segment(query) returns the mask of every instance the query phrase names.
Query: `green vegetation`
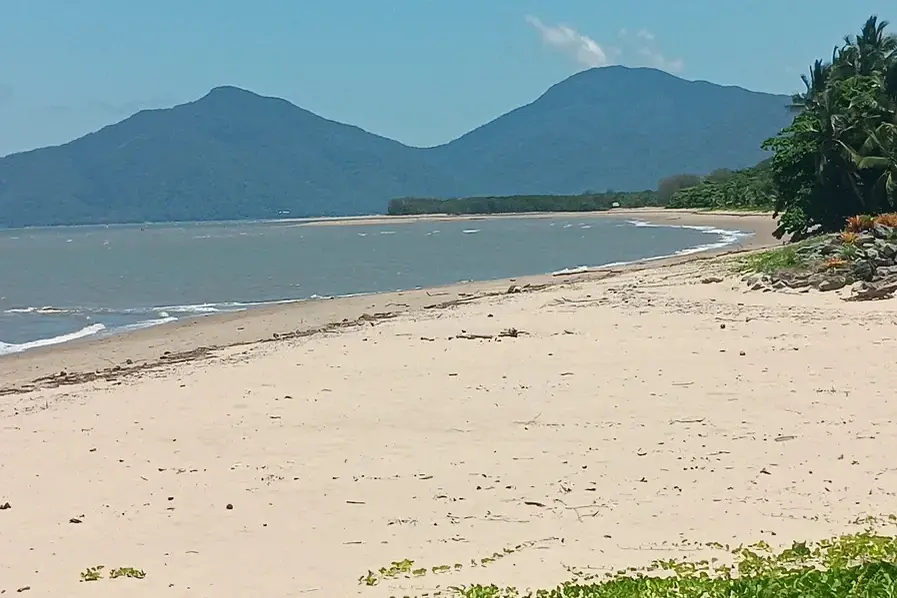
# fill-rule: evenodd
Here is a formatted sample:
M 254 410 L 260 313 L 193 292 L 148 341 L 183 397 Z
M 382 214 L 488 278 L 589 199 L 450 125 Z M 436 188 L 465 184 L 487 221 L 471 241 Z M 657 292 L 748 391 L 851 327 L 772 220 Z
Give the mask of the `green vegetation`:
M 864 532 L 837 537 L 814 543 L 794 542 L 787 548 L 776 550 L 764 542 L 734 548 L 716 543 L 700 544 L 685 542 L 677 547 L 703 551 L 712 557 L 700 560 L 678 559 L 658 560 L 643 568 L 633 567 L 624 570 L 600 574 L 588 573 L 575 567 L 567 567 L 572 579 L 552 588 L 538 590 L 490 585 L 455 586 L 427 594 L 433 596 L 459 596 L 463 598 L 783 598 L 883 598 L 897 596 L 897 538 L 874 531 L 882 523 L 870 518 L 872 524 Z M 412 561 L 398 561 L 376 573 L 370 572 L 358 580 L 361 585 L 376 585 L 383 579 L 410 578 L 462 570 L 462 565 L 415 568 Z M 500 559 L 511 555 L 517 550 L 511 549 L 497 554 Z M 484 566 L 479 564 L 475 559 L 471 566 Z
M 888 23 L 873 16 L 866 21 L 858 35 L 846 37 L 842 45 L 835 47 L 830 60 L 817 60 L 802 78 L 806 90 L 792 97 L 792 109 L 796 114 L 791 125 L 762 145 L 775 156 L 753 167 L 719 179 L 708 177 L 697 184 L 680 189 L 670 197 L 669 207 L 744 209 L 773 209 L 780 225 L 776 235 L 798 240 L 810 234 L 840 231 L 850 216 L 857 214 L 874 215 L 893 211 L 897 206 L 897 36 L 887 33 Z
M 603 193 L 593 193 L 589 192 L 579 195 L 530 195 L 495 197 L 473 197 L 453 199 L 405 198 L 390 201 L 388 207 L 388 215 L 437 214 L 491 214 L 541 212 L 575 212 L 608 210 L 613 207 L 633 208 L 657 205 L 657 193 L 653 191 L 631 192 L 609 192 Z
M 781 247 L 749 254 L 736 261 L 736 271 L 742 273 L 772 274 L 786 269 L 803 267 L 807 265 L 801 258 L 794 246 Z
M 828 241 L 828 237 L 813 237 L 802 241 L 771 249 L 749 253 L 735 260 L 735 271 L 744 274 L 750 273 L 767 274 L 772 274 L 790 269 L 799 269 L 809 267 L 816 248 Z
M 121 567 L 110 570 L 110 578 L 115 579 L 120 577 L 140 579 L 145 578 L 145 571 L 130 567 Z
M 701 180 L 698 184 L 680 189 L 671 196 L 668 207 L 674 208 L 718 209 L 723 210 L 746 210 L 769 211 L 773 209 L 776 196 L 771 174 L 771 160 L 767 159 L 753 167 L 737 171 L 717 171 Z
M 739 170 L 718 169 L 705 176 L 690 174 L 675 175 L 662 179 L 655 190 L 632 192 L 618 192 L 610 191 L 603 193 L 586 192 L 579 195 L 527 195 L 492 197 L 470 197 L 444 200 L 428 198 L 405 198 L 392 200 L 388 207 L 388 215 L 434 214 L 495 214 L 502 213 L 602 211 L 613 207 L 628 208 L 651 207 L 688 208 L 696 209 L 773 211 L 775 196 L 771 174 L 771 160 L 767 159 L 750 168 Z
M 89 582 L 96 581 L 102 578 L 102 572 L 105 567 L 102 565 L 98 565 L 93 567 L 88 567 L 85 571 L 81 572 L 80 577 L 82 582 Z
M 835 48 L 830 61 L 817 60 L 803 79 L 806 91 L 793 97 L 793 109 L 798 113 L 792 124 L 763 146 L 775 153 L 770 168 L 776 199 L 774 207 L 780 223 L 778 234 L 800 238 L 814 232 L 840 231 L 849 216 L 857 214 L 876 214 L 892 211 L 897 207 L 897 37 L 886 32 L 887 24 L 874 16 L 869 18 L 857 36 L 848 36 L 840 47 Z
M 491 197 L 469 197 L 453 199 L 411 198 L 393 199 L 388 206 L 388 215 L 437 214 L 497 214 L 504 213 L 600 211 L 612 208 L 662 207 L 719 210 L 773 211 L 775 195 L 771 173 L 771 160 L 767 159 L 753 167 L 736 171 L 719 169 L 706 176 L 682 174 L 664 178 L 658 184 L 657 189 L 634 192 L 618 192 L 610 191 L 603 193 L 586 192 L 578 195 L 526 195 Z
M 147 574 L 142 570 L 131 567 L 112 568 L 109 572 L 109 579 L 123 578 L 144 579 Z M 89 567 L 79 575 L 82 582 L 89 582 L 98 581 L 103 578 L 104 565 L 98 565 L 93 567 Z

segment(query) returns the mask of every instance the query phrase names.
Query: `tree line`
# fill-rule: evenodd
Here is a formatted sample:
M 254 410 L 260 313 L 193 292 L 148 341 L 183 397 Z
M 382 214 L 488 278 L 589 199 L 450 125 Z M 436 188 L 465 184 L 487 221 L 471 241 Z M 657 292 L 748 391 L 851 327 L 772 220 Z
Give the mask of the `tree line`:
M 418 198 L 403 198 L 391 200 L 388 205 L 387 214 L 392 215 L 441 214 L 459 215 L 464 214 L 493 214 L 539 212 L 569 212 L 602 211 L 616 207 L 629 208 L 643 207 L 657 205 L 657 192 L 650 190 L 635 192 L 621 192 L 609 191 L 601 193 L 588 191 L 578 195 L 530 195 L 475 197 L 448 199 Z
M 719 169 L 705 176 L 693 174 L 679 174 L 662 179 L 655 190 L 628 192 L 609 191 L 603 192 L 588 191 L 577 195 L 526 195 L 470 197 L 447 199 L 421 198 L 402 198 L 389 201 L 387 214 L 393 215 L 438 214 L 500 214 L 504 213 L 604 211 L 614 208 L 666 207 L 675 208 L 771 210 L 773 204 L 768 160 L 752 168 L 737 170 Z

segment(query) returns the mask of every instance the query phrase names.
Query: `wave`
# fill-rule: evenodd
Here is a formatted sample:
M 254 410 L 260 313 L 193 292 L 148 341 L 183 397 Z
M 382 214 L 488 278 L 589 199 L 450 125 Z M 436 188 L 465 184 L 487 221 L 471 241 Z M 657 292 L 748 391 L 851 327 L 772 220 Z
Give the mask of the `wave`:
M 463 229 L 465 230 L 461 230 L 462 234 L 476 234 L 480 232 L 480 229 Z
M 753 236 L 754 233 L 745 231 L 729 229 L 723 229 L 711 226 L 685 225 L 658 224 L 637 220 L 629 220 L 628 223 L 640 228 L 676 228 L 699 231 L 705 234 L 710 234 L 720 236 L 719 240 L 713 243 L 704 244 L 688 248 L 678 251 L 673 254 L 677 256 L 684 255 L 688 255 L 705 251 L 723 248 L 736 243 L 742 239 Z
M 554 276 L 566 275 L 584 273 L 589 272 L 590 268 L 586 266 L 578 266 L 580 267 L 568 268 L 564 268 L 560 270 L 550 273 Z
M 11 308 L 4 311 L 7 314 L 32 314 L 30 313 L 45 315 L 71 313 L 66 308 L 58 308 L 50 306 L 46 306 L 44 307 L 39 307 Z
M 722 229 L 710 226 L 658 224 L 637 220 L 628 220 L 628 224 L 641 228 L 677 228 L 694 230 L 707 234 L 716 235 L 720 238 L 715 242 L 694 246 L 679 250 L 674 253 L 626 261 L 613 262 L 591 266 L 579 266 L 571 268 L 566 268 L 550 273 L 556 276 L 568 274 L 584 273 L 596 268 L 616 267 L 649 262 L 720 249 L 733 245 L 745 238 L 753 236 L 752 232 L 738 230 Z
M 40 347 L 49 346 L 95 335 L 107 329 L 103 324 L 93 324 L 75 332 L 46 339 L 40 339 L 28 342 L 18 344 L 6 343 L 0 341 L 0 355 L 4 355 L 17 353 Z
M 82 306 L 66 307 L 59 306 L 27 307 L 18 307 L 6 309 L 2 313 L 12 315 L 16 314 L 93 316 L 114 315 L 139 316 L 143 315 L 152 316 L 159 319 L 170 317 L 172 313 L 187 315 L 199 315 L 226 312 L 240 311 L 253 307 L 293 303 L 300 300 L 294 299 L 248 302 L 225 302 L 173 305 L 149 307 L 125 308 L 87 307 Z
M 170 316 L 153 319 L 140 322 L 115 328 L 112 332 L 130 332 L 176 321 L 178 320 L 178 318 Z

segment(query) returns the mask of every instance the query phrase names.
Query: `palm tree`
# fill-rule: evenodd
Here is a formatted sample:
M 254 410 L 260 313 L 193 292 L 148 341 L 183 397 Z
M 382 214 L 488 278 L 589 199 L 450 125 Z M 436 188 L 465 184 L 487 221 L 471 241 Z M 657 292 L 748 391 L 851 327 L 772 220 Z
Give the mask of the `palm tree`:
M 820 60 L 816 60 L 810 69 L 809 77 L 805 74 L 801 75 L 806 91 L 802 93 L 793 94 L 790 107 L 792 111 L 799 112 L 806 109 L 815 107 L 816 103 L 827 87 L 833 64 L 838 52 L 838 47 L 833 50 L 833 62 L 827 62 Z
M 897 200 L 897 112 L 892 117 L 891 122 L 883 122 L 877 127 L 869 132 L 860 152 L 849 151 L 853 161 L 859 169 L 881 171 L 872 189 L 882 210 L 893 209 Z
M 883 75 L 883 87 L 886 94 L 890 100 L 894 105 L 897 105 L 897 52 L 894 52 L 891 57 Z
M 889 23 L 883 20 L 879 21 L 877 16 L 873 15 L 867 20 L 858 36 L 845 36 L 845 44 L 840 53 L 841 60 L 839 66 L 846 71 L 843 75 L 853 75 L 868 76 L 882 73 L 897 51 L 897 36 L 885 33 Z

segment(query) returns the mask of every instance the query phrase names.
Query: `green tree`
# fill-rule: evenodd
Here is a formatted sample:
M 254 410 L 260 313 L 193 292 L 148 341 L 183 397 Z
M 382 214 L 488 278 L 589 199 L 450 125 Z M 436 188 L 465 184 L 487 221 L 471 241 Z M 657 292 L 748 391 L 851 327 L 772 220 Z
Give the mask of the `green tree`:
M 675 193 L 683 189 L 699 185 L 703 180 L 701 176 L 693 174 L 678 174 L 660 180 L 657 189 L 658 199 L 663 206 L 671 200 Z
M 866 21 L 858 35 L 846 37 L 842 46 L 835 48 L 830 62 L 817 60 L 802 78 L 806 89 L 793 97 L 792 107 L 797 113 L 792 124 L 763 146 L 775 153 L 770 165 L 771 182 L 776 199 L 774 206 L 780 225 L 778 234 L 798 238 L 815 231 L 839 230 L 848 216 L 864 213 L 871 214 L 893 210 L 897 204 L 895 189 L 897 178 L 897 38 L 887 32 L 888 23 L 873 16 Z

